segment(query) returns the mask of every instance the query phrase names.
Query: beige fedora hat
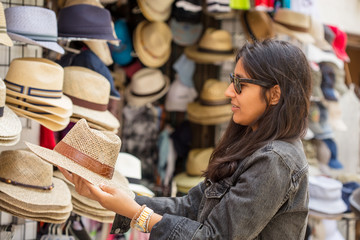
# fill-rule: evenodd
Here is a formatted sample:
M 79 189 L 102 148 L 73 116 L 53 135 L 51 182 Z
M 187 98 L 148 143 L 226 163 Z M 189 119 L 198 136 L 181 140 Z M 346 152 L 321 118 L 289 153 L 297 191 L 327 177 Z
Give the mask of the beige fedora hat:
M 4 8 L 2 2 L 0 2 L 0 44 L 2 44 L 8 46 L 13 46 L 13 43 L 8 34 L 7 35 L 6 20 L 4 10 Z
M 26 150 L 7 150 L 0 153 L 0 191 L 8 195 L 13 198 L 17 199 L 25 204 L 44 205 L 51 207 L 52 206 L 60 206 L 67 207 L 71 202 L 71 194 L 66 184 L 61 180 L 52 177 L 53 173 L 53 169 L 52 165 L 47 163 L 31 152 Z
M 7 142 L 7 144 L 14 145 L 17 143 L 18 137 L 19 137 L 21 133 L 22 127 L 21 123 L 19 119 L 16 115 L 10 108 L 5 105 L 6 93 L 6 87 L 2 79 L 0 79 L 0 145 L 3 145 L 2 140 L 8 141 Z
M 186 173 L 191 176 L 201 176 L 207 168 L 209 163 L 210 158 L 214 148 L 210 147 L 211 148 L 204 148 L 192 149 L 189 153 L 189 155 L 186 162 Z
M 283 34 L 288 35 L 298 40 L 303 43 L 314 43 L 315 41 L 313 37 L 310 33 L 311 19 L 310 15 L 307 15 L 302 13 L 287 9 L 283 8 L 279 8 L 276 12 L 273 18 L 274 22 L 273 26 L 276 34 Z
M 185 48 L 184 52 L 188 58 L 193 60 L 198 63 L 213 63 L 225 61 L 234 60 L 235 54 L 232 43 L 232 39 L 231 35 L 228 31 L 220 29 L 207 28 L 197 45 L 190 46 Z
M 107 129 L 103 127 L 98 125 L 98 124 L 93 122 L 87 121 L 88 124 L 90 128 L 103 131 L 108 131 L 112 132 L 116 134 L 118 133 L 118 129 Z M 80 116 L 79 116 L 74 115 L 70 117 L 70 122 L 75 123 L 76 123 L 83 118 Z
M 228 83 L 224 82 L 214 79 L 209 79 L 205 81 L 205 82 L 200 94 L 200 100 L 196 102 L 189 103 L 187 107 L 188 119 L 192 122 L 204 125 L 211 125 L 223 123 L 228 121 L 231 119 L 232 115 L 230 99 L 225 96 L 225 91 L 228 87 Z
M 107 129 L 116 129 L 120 127 L 120 121 L 108 110 L 108 105 L 110 94 L 110 83 L 104 76 L 88 68 L 77 66 L 69 66 L 64 68 L 64 83 L 63 92 L 73 101 L 73 113 L 99 125 Z
M 7 93 L 13 96 L 19 97 L 31 100 L 37 103 L 42 103 L 65 109 L 72 109 L 72 103 L 70 99 L 63 95 L 62 88 L 63 90 L 64 70 L 60 65 L 50 60 L 43 58 L 16 58 L 11 62 L 5 78 L 5 83 L 7 87 Z
M 199 176 L 191 176 L 186 173 L 187 172 L 183 172 L 176 175 L 175 174 L 174 180 L 176 183 L 177 189 L 179 192 L 186 193 L 192 188 L 199 184 L 201 182 L 205 180 L 205 177 Z
M 138 5 L 142 13 L 147 20 L 152 21 L 166 21 L 169 17 L 171 13 L 172 5 L 173 1 L 175 0 L 137 0 Z
M 20 107 L 24 109 L 35 113 L 38 112 L 43 113 L 47 113 L 63 118 L 67 118 L 71 116 L 72 114 L 72 108 L 67 110 L 65 109 L 60 108 L 45 104 L 40 104 L 32 102 L 24 98 L 21 98 L 13 96 L 7 93 L 6 98 L 6 103 L 12 104 L 13 105 L 17 105 L 18 109 Z
M 151 103 L 159 99 L 167 93 L 169 89 L 170 85 L 170 81 L 168 77 L 162 73 L 159 69 L 149 68 L 142 68 L 133 75 L 131 81 L 129 85 L 125 91 L 125 97 L 129 105 L 136 106 L 142 106 L 148 104 L 146 103 Z
M 248 11 L 242 11 L 241 17 L 241 21 L 244 31 L 246 34 L 248 40 L 252 41 L 257 40 L 261 40 L 271 38 L 275 36 L 274 30 L 273 27 L 273 22 L 270 16 L 266 11 L 250 10 Z
M 27 146 L 36 154 L 45 160 L 57 166 L 59 166 L 82 177 L 95 185 L 104 184 L 113 186 L 114 184 L 111 180 L 114 174 L 114 169 L 121 146 L 121 140 L 117 135 L 108 131 L 101 131 L 90 129 L 85 119 L 82 119 L 76 123 L 60 142 L 52 150 L 26 142 Z M 123 184 L 118 186 L 123 188 L 130 196 L 134 197 L 134 194 L 128 189 L 126 185 Z
M 91 51 L 95 53 L 103 63 L 107 66 L 111 65 L 113 62 L 113 60 L 111 54 L 110 49 L 106 40 L 84 40 L 83 42 L 89 47 Z
M 169 59 L 171 52 L 171 47 L 172 35 L 171 31 L 169 27 L 166 23 L 162 22 L 149 22 L 145 20 L 139 23 L 136 28 L 133 35 L 133 44 L 136 52 L 141 62 L 148 67 L 156 68 L 162 66 Z

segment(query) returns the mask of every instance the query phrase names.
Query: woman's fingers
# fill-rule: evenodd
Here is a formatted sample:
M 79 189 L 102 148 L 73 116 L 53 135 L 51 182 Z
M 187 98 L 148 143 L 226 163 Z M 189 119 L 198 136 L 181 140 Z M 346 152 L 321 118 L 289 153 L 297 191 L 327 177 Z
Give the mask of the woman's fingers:
M 57 166 L 57 167 L 62 173 L 67 180 L 73 183 L 74 183 L 73 177 L 72 173 L 71 173 L 65 169 L 61 167 Z
M 100 189 L 105 192 L 110 194 L 113 195 L 115 194 L 117 189 L 109 186 L 107 185 L 102 184 L 98 186 L 100 187 Z

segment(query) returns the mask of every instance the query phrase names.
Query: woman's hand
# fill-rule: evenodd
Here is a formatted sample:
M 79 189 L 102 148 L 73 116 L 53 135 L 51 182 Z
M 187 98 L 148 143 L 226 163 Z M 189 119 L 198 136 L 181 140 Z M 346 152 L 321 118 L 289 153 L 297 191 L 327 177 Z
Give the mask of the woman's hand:
M 81 195 L 91 199 L 97 201 L 105 208 L 127 217 L 132 218 L 136 212 L 140 209 L 140 205 L 123 191 L 119 189 L 104 185 L 96 186 L 89 182 L 83 178 L 60 167 L 58 167 L 65 177 L 65 178 L 71 182 L 75 185 L 75 190 Z

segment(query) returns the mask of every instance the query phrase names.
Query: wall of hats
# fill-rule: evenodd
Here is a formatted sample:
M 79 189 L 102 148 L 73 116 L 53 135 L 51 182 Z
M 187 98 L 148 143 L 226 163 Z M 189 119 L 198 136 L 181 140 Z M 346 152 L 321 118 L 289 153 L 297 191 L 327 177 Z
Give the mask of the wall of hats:
M 139 195 L 154 196 L 181 196 L 202 180 L 201 174 L 206 168 L 211 154 L 232 116 L 230 101 L 223 94 L 229 83 L 229 73 L 233 72 L 235 52 L 246 42 L 274 38 L 292 42 L 303 50 L 311 66 L 313 83 L 308 133 L 303 141 L 310 166 L 310 175 L 326 175 L 343 184 L 352 181 L 360 184 L 359 168 L 360 158 L 360 114 L 358 65 L 360 58 L 360 36 L 347 32 L 335 24 L 327 24 L 317 15 L 316 1 L 287 0 L 260 1 L 210 0 L 2 0 L 0 6 L 0 239 L 51 239 L 57 234 L 67 239 L 107 239 L 109 226 L 115 215 L 95 202 L 78 195 L 71 184 L 52 166 L 58 162 L 47 159 L 61 143 L 66 142 L 76 148 L 78 143 L 90 143 L 86 139 L 94 137 L 101 142 L 104 138 L 119 139 L 114 146 L 115 154 L 107 155 L 117 175 L 114 179 L 124 187 Z M 348 36 L 352 36 L 350 48 L 346 48 Z M 327 209 L 318 209 L 312 209 L 327 214 Z

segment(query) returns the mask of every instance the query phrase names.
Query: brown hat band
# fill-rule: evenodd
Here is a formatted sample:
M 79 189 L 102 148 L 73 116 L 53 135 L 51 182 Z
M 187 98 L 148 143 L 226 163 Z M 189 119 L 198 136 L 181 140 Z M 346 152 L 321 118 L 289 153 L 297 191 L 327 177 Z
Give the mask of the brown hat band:
M 108 107 L 108 104 L 100 104 L 92 102 L 75 97 L 67 94 L 64 95 L 68 96 L 71 99 L 73 104 L 79 106 L 90 109 L 98 111 L 106 111 Z
M 104 164 L 89 156 L 83 153 L 62 141 L 61 141 L 55 146 L 54 150 L 64 156 L 70 159 L 80 165 L 93 172 L 110 179 L 112 178 L 114 172 L 114 168 Z
M 201 105 L 210 106 L 217 106 L 226 105 L 230 104 L 231 100 L 229 99 L 220 100 L 216 101 L 209 101 L 201 99 L 200 100 Z
M 53 99 L 60 99 L 62 96 L 62 90 L 53 90 L 37 88 L 22 85 L 13 83 L 5 79 L 4 81 L 8 89 L 19 93 L 34 97 L 46 98 Z
M 235 51 L 233 49 L 227 50 L 217 50 L 209 49 L 201 47 L 198 47 L 198 51 L 201 52 L 208 53 L 223 54 L 231 54 Z
M 8 179 L 7 179 L 0 177 L 0 181 L 5 183 L 19 186 L 24 187 L 39 189 L 44 190 L 50 190 L 54 188 L 54 184 L 52 183 L 51 185 L 47 186 L 41 186 L 26 184 L 18 182 Z
M 146 94 L 140 94 L 136 93 L 131 90 L 131 94 L 134 96 L 139 97 L 148 97 L 156 95 L 160 93 L 165 89 L 166 85 L 166 83 L 164 83 L 164 85 L 157 91 L 152 93 Z
M 307 28 L 299 27 L 291 25 L 284 23 L 280 23 L 282 22 L 274 21 L 277 23 L 285 27 L 290 30 L 301 32 L 308 32 L 308 29 Z

